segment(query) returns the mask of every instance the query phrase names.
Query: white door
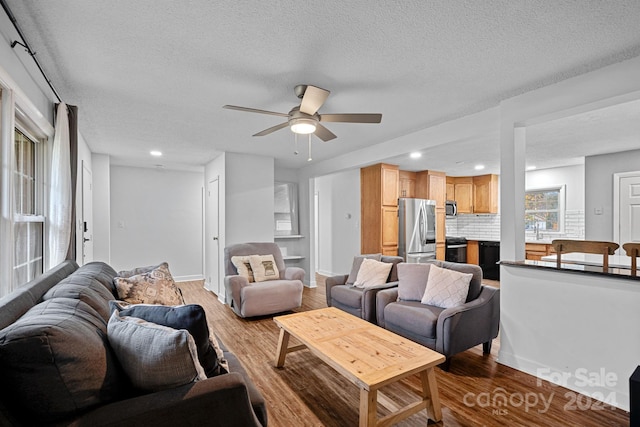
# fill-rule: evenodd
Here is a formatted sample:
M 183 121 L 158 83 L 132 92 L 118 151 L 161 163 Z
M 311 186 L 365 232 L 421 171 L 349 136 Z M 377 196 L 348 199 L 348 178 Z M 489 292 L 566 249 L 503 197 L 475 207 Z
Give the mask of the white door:
M 224 301 L 224 286 L 220 279 L 219 251 L 219 181 L 217 178 L 208 183 L 207 194 L 207 232 L 205 248 L 206 254 L 206 263 L 207 275 L 206 279 L 209 289 L 215 293 L 221 301 Z
M 93 217 L 92 208 L 93 204 L 92 189 L 92 173 L 86 166 L 84 160 L 82 163 L 82 213 L 81 217 L 82 237 L 82 265 L 92 261 L 93 261 Z
M 617 242 L 621 245 L 628 242 L 640 242 L 640 172 L 632 174 L 625 174 L 619 177 L 619 201 L 618 205 L 619 233 Z

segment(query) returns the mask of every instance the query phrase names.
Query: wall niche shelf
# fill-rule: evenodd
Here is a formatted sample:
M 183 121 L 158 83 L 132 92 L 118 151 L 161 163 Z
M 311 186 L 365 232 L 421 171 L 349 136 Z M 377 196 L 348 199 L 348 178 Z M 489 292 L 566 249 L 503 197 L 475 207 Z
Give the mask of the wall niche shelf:
M 280 248 L 282 253 L 283 258 L 285 261 L 294 263 L 299 262 L 305 258 L 303 255 L 297 255 L 304 251 L 302 245 L 304 237 L 303 235 L 275 235 L 274 239 Z

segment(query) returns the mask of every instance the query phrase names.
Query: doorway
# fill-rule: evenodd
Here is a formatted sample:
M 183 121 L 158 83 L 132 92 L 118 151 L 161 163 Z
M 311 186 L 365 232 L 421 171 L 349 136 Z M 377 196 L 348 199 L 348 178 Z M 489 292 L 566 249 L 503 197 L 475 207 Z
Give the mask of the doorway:
M 217 177 L 209 182 L 207 188 L 207 219 L 205 252 L 206 254 L 206 278 L 207 288 L 215 293 L 220 301 L 224 303 L 224 287 L 220 279 L 220 265 L 219 254 L 220 254 L 219 243 L 219 178 Z
M 87 168 L 86 163 L 82 160 L 82 216 L 81 221 L 82 233 L 82 265 L 83 265 L 94 260 L 93 249 L 93 215 L 92 174 L 91 170 Z
M 622 245 L 628 242 L 640 242 L 640 170 L 635 172 L 619 173 L 614 174 L 614 241 Z

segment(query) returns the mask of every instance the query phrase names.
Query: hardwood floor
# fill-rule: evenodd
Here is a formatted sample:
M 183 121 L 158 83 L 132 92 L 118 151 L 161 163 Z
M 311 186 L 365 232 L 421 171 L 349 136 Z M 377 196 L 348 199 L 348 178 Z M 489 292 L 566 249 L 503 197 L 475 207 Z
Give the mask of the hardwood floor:
M 307 350 L 288 354 L 284 368 L 274 368 L 274 360 L 279 331 L 271 316 L 249 319 L 239 318 L 211 292 L 204 289 L 201 281 L 179 283 L 187 303 L 199 303 L 205 308 L 210 326 L 223 343 L 237 355 L 266 399 L 271 427 L 306 426 L 358 426 L 359 390 Z M 628 412 L 593 401 L 589 404 L 589 398 L 496 363 L 500 342 L 496 339 L 490 355 L 483 355 L 481 345 L 454 356 L 448 373 L 436 368 L 436 372 L 443 414 L 443 420 L 431 426 L 579 426 L 584 427 L 629 426 Z M 418 375 L 383 389 L 384 403 L 379 403 L 378 416 L 386 415 L 395 403 L 404 405 L 415 400 L 420 387 Z M 317 288 L 304 288 L 303 305 L 298 311 L 326 307 L 324 280 L 319 280 Z M 425 426 L 427 418 L 424 410 L 397 425 L 403 426 Z M 292 338 L 290 345 L 297 344 Z

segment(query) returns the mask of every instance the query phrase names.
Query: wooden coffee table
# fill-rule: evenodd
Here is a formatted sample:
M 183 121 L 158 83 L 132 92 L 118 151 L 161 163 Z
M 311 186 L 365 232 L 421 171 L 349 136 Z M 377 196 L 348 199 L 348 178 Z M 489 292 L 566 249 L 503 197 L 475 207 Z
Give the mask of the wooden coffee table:
M 426 408 L 429 419 L 440 422 L 442 415 L 435 376 L 434 367 L 445 360 L 444 356 L 423 346 L 333 307 L 275 317 L 274 320 L 281 329 L 276 354 L 275 367 L 283 367 L 287 353 L 307 348 L 314 354 L 360 388 L 359 426 L 389 426 Z M 378 420 L 377 415 L 378 390 L 382 387 L 414 374 L 420 374 L 422 388 L 421 399 L 398 410 Z M 290 336 L 294 337 L 303 344 L 292 347 L 288 346 Z

